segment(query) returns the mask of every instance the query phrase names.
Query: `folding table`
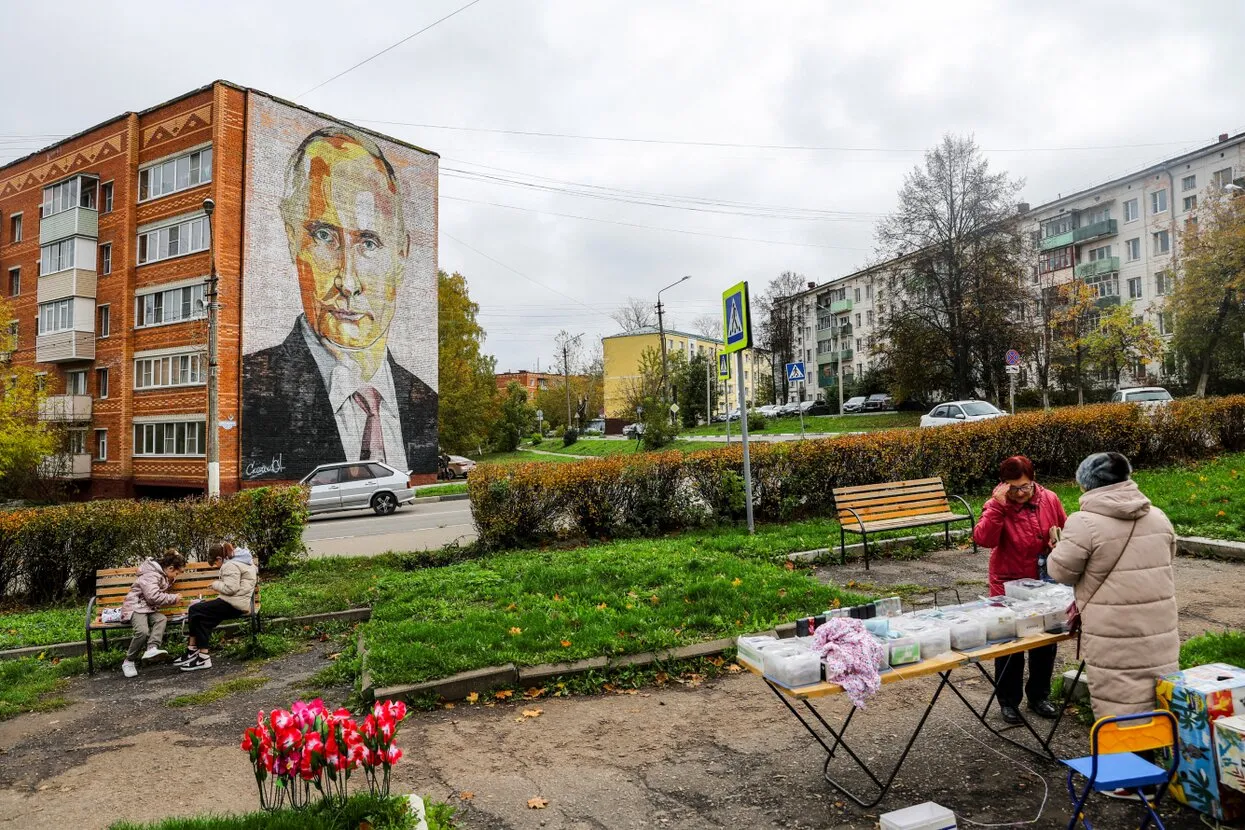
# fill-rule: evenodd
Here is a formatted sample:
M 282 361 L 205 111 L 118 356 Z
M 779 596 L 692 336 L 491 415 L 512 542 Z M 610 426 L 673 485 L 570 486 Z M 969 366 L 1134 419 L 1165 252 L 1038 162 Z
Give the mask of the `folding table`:
M 1017 741 L 994 726 L 986 717 L 997 695 L 995 678 L 982 662 L 1062 642 L 1073 635 L 1062 633 L 1035 635 L 988 646 L 968 652 L 953 651 L 916 663 L 884 670 L 881 674 L 882 684 L 887 685 L 906 680 L 936 675 L 941 678 L 925 710 L 893 768 L 884 781 L 848 744 L 845 734 L 858 708 L 854 704 L 838 729 L 831 725 L 810 701 L 844 693 L 843 687 L 835 683 L 826 682 L 795 688 L 787 688 L 767 678 L 755 667 L 747 666 L 754 674 L 761 674 L 763 680 L 827 753 L 822 772 L 825 780 L 862 808 L 870 808 L 878 804 L 885 796 L 922 730 L 935 704 L 945 688 L 949 688 L 968 708 L 982 725 L 997 737 L 1044 759 L 1058 761 L 1051 748 L 1051 743 L 1071 699 L 1071 695 L 1084 669 L 1084 661 L 1080 663 L 1076 678 L 1065 690 L 1059 713 L 1043 737 L 1022 714 L 1020 725 L 1035 739 L 1039 748 Z M 830 764 L 840 748 L 879 790 L 876 797 L 869 800 L 853 793 L 831 775 Z M 991 694 L 984 707 L 978 710 L 956 686 L 952 679 L 953 671 L 974 667 L 991 685 Z M 792 701 L 800 703 L 813 719 L 808 719 Z

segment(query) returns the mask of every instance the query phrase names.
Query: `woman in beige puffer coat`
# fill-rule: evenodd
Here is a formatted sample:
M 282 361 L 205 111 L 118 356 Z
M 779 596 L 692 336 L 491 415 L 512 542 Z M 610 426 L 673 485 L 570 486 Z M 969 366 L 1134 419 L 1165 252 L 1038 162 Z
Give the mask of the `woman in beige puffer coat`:
M 1097 718 L 1152 711 L 1156 708 L 1156 679 L 1178 669 L 1179 642 L 1174 572 L 1175 534 L 1169 519 L 1136 487 L 1127 458 L 1117 453 L 1099 453 L 1084 459 L 1077 472 L 1077 481 L 1085 492 L 1080 498 L 1080 510 L 1069 516 L 1060 540 L 1046 561 L 1050 577 L 1061 583 L 1075 586 L 1076 603 L 1081 612 L 1082 644 L 1094 714 Z

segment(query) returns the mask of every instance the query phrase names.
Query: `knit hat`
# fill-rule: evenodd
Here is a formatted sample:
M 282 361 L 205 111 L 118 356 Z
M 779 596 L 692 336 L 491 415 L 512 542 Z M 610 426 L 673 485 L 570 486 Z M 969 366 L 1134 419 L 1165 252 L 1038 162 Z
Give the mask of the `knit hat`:
M 1124 455 L 1114 452 L 1105 452 L 1091 455 L 1084 459 L 1079 466 L 1076 473 L 1076 481 L 1084 491 L 1120 483 L 1129 479 L 1132 469 L 1128 460 Z

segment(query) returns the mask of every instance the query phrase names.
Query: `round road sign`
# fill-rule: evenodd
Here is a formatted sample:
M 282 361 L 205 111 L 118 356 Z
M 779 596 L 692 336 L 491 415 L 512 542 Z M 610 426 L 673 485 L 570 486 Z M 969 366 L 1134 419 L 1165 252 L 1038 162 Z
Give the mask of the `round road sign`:
M 1006 354 L 1005 358 L 1007 365 L 1012 366 L 1017 365 L 1020 361 L 1021 357 L 1018 351 L 1014 349 L 1010 349 Z

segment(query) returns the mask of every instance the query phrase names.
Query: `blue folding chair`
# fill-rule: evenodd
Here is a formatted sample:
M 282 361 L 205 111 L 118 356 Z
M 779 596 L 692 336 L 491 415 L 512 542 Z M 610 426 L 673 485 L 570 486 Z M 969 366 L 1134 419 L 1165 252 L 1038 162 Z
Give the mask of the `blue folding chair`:
M 1067 788 L 1073 804 L 1073 812 L 1067 830 L 1074 830 L 1079 819 L 1086 830 L 1093 830 L 1084 812 L 1085 805 L 1091 793 L 1121 789 L 1135 791 L 1147 812 L 1138 828 L 1145 830 L 1153 822 L 1159 830 L 1165 829 L 1156 809 L 1176 774 L 1179 763 L 1179 743 L 1177 721 L 1170 711 L 1159 711 L 1101 718 L 1091 727 L 1091 755 L 1062 762 L 1068 767 Z M 1172 765 L 1167 770 L 1142 758 L 1134 753 L 1171 746 Z M 1078 794 L 1074 786 L 1074 776 L 1078 774 L 1087 780 L 1084 789 Z M 1143 787 L 1158 786 L 1152 802 L 1145 796 Z

